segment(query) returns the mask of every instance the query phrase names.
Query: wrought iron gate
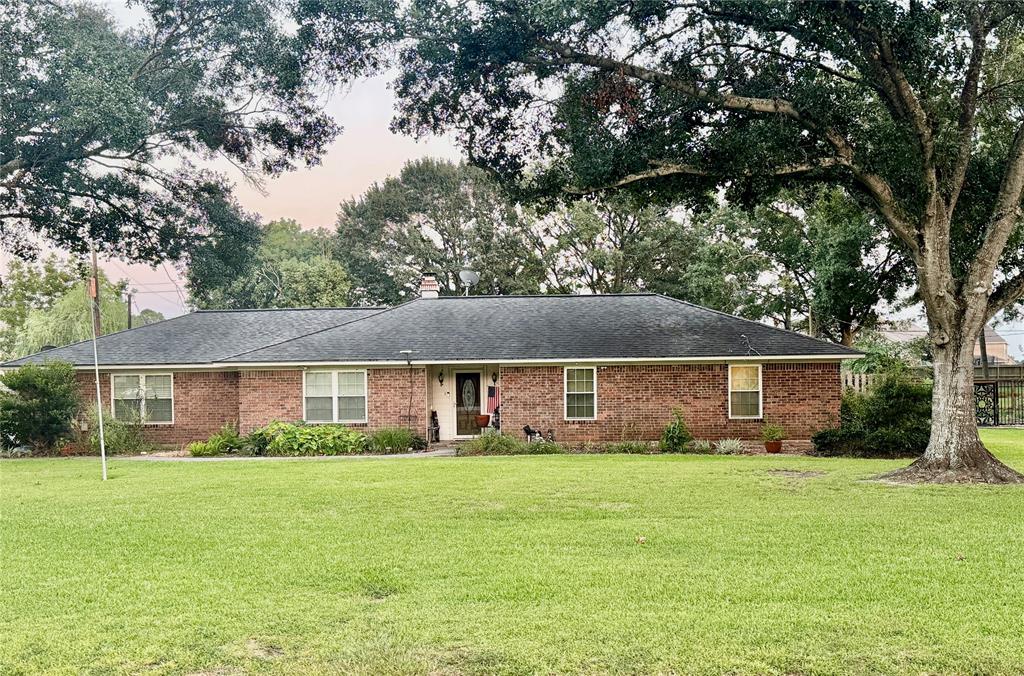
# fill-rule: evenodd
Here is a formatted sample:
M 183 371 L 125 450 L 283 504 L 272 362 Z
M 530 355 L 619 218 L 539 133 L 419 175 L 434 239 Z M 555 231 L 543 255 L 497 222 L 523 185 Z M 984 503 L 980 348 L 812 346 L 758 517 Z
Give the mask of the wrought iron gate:
M 988 381 L 976 381 L 975 386 L 976 413 L 979 426 L 1024 425 L 1024 380 L 990 380 Z

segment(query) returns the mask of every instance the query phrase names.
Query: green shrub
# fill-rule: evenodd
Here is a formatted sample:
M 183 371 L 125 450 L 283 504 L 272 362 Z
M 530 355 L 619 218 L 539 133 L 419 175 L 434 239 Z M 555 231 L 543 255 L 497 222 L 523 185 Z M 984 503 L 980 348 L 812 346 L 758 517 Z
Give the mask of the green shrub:
M 692 453 L 705 455 L 714 453 L 714 446 L 711 441 L 705 440 L 696 440 L 691 443 L 689 450 Z
M 529 455 L 538 455 L 561 454 L 566 452 L 566 448 L 559 443 L 548 441 L 539 441 L 525 444 L 525 448 L 522 454 Z
M 18 447 L 27 446 L 37 453 L 53 452 L 75 434 L 74 419 L 80 409 L 80 403 L 74 368 L 69 364 L 62 362 L 51 362 L 41 365 L 27 365 L 0 375 L 0 446 Z
M 252 431 L 246 438 L 246 444 L 245 449 L 246 453 L 255 456 L 265 456 L 269 446 L 274 437 L 279 426 L 289 424 L 285 423 L 272 422 L 266 426 Z
M 646 454 L 651 453 L 652 449 L 650 443 L 641 441 L 622 441 L 609 444 L 603 449 L 603 452 L 618 454 Z
M 566 453 L 575 454 L 602 454 L 612 452 L 610 449 L 612 444 L 590 441 L 579 441 L 560 445 L 564 448 Z
M 762 441 L 766 442 L 783 441 L 786 437 L 784 428 L 780 425 L 775 423 L 770 423 L 763 426 L 761 432 Z
M 199 441 L 189 444 L 188 451 L 194 457 L 209 457 L 241 452 L 246 448 L 248 441 L 239 436 L 237 429 L 233 425 L 227 424 L 217 433 L 212 436 L 206 441 Z
M 145 440 L 143 432 L 143 422 L 140 415 L 136 413 L 129 419 L 117 420 L 105 412 L 103 421 L 104 443 L 106 453 L 113 455 L 135 455 L 152 450 L 153 445 Z M 99 422 L 95 404 L 89 408 L 87 416 L 89 425 L 88 440 L 88 446 L 91 453 L 100 455 Z
M 486 434 L 460 445 L 457 454 L 470 456 L 491 455 L 517 455 L 523 453 L 523 447 L 529 444 L 512 436 L 493 434 Z
M 689 431 L 683 419 L 681 410 L 675 409 L 673 412 L 673 421 L 665 428 L 660 441 L 660 448 L 663 452 L 670 453 L 678 453 L 685 452 L 689 443 L 693 440 L 693 436 Z
M 462 444 L 458 449 L 458 455 L 475 456 L 510 455 L 540 455 L 565 453 L 567 449 L 562 445 L 552 442 L 545 441 L 537 442 L 528 442 L 522 441 L 512 436 L 493 434 L 487 434 Z
M 366 435 L 341 425 L 307 425 L 303 424 L 274 422 L 249 436 L 247 443 L 252 453 L 257 455 L 280 456 L 354 455 L 365 452 L 368 447 Z
M 897 374 L 884 377 L 869 393 L 861 394 L 851 392 L 844 395 L 842 402 L 839 427 L 820 431 L 813 436 L 814 454 L 821 456 L 840 456 L 886 458 L 914 457 L 921 454 L 928 445 L 931 423 L 931 385 Z
M 378 430 L 370 435 L 368 441 L 370 453 L 404 453 L 410 450 L 424 450 L 427 445 L 425 440 L 408 428 L 391 427 Z
M 721 439 L 715 445 L 715 453 L 721 455 L 733 455 L 743 453 L 745 449 L 743 442 L 738 439 Z

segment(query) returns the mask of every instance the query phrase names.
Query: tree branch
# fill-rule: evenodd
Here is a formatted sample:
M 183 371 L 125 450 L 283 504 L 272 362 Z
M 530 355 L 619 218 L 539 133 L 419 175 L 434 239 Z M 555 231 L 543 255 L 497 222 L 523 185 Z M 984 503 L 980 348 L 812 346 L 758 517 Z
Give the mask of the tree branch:
M 988 304 L 986 321 L 990 319 L 1000 311 L 1007 308 L 1024 299 L 1024 272 L 1016 276 L 1005 281 L 997 287 L 994 293 L 990 296 Z
M 959 100 L 960 109 L 958 119 L 958 129 L 959 135 L 957 155 L 949 185 L 946 210 L 951 219 L 963 186 L 974 146 L 973 142 L 980 76 L 984 59 L 986 34 L 981 16 L 976 9 L 972 16 L 971 34 L 972 48 L 964 83 Z
M 854 165 L 855 149 L 844 136 L 831 127 L 821 125 L 803 113 L 791 102 L 785 99 L 742 96 L 731 92 L 710 91 L 695 82 L 668 75 L 645 67 L 579 51 L 568 45 L 543 39 L 537 43 L 545 50 L 555 54 L 556 58 L 524 59 L 538 65 L 584 65 L 608 72 L 615 72 L 679 92 L 694 99 L 710 103 L 722 109 L 730 111 L 780 115 L 791 119 L 804 128 L 822 136 L 836 151 L 838 164 L 850 167 L 859 183 L 870 196 L 894 232 L 910 249 L 915 256 L 920 252 L 916 225 L 910 222 L 901 214 L 891 188 L 885 178 Z
M 748 169 L 740 172 L 732 171 L 715 171 L 690 164 L 652 160 L 650 169 L 630 174 L 618 180 L 601 186 L 586 188 L 570 188 L 565 191 L 571 194 L 582 195 L 625 186 L 630 184 L 653 179 L 681 175 L 705 177 L 720 177 L 783 176 L 796 175 L 839 166 L 846 166 L 840 159 L 832 157 L 825 157 L 816 161 L 783 165 L 761 171 Z

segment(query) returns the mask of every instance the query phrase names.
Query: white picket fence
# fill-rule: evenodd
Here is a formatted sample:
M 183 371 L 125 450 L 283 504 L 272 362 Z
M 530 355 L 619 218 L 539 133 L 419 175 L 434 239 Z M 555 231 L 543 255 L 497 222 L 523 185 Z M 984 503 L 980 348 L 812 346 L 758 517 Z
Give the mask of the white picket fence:
M 862 393 L 869 391 L 873 386 L 877 376 L 873 374 L 848 372 L 843 370 L 842 377 L 843 387 L 844 391 L 850 390 Z

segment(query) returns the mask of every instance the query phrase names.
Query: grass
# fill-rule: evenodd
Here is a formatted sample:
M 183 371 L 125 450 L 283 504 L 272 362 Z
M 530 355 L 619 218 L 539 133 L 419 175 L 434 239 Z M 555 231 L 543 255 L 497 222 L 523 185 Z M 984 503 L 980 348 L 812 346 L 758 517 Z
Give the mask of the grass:
M 808 673 L 1020 673 L 1024 668 L 1024 493 L 1020 487 L 890 486 L 863 480 L 900 462 L 782 457 L 651 456 L 541 456 L 508 458 L 172 463 L 116 460 L 104 485 L 94 459 L 26 460 L 0 462 L 0 673 L 503 673 L 560 672 Z M 1024 430 L 986 431 L 989 446 L 1009 463 L 1024 469 Z M 778 469 L 825 473 L 811 478 L 773 473 Z

